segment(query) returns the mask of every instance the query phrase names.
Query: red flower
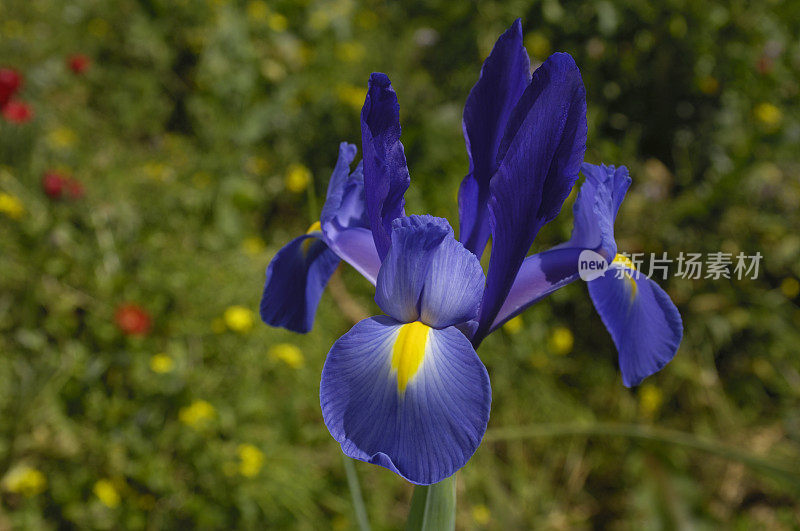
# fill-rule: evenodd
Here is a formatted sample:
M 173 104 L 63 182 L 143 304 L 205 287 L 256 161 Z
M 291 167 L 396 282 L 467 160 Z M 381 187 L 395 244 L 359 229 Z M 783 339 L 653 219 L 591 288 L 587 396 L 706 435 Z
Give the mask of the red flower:
M 22 84 L 22 77 L 16 70 L 4 68 L 0 68 L 0 107 L 4 107 L 9 101 L 14 94 L 18 91 Z
M 10 122 L 20 124 L 30 121 L 34 115 L 32 108 L 26 103 L 16 100 L 11 100 L 2 107 L 2 114 L 5 119 Z
M 46 172 L 42 178 L 42 189 L 46 195 L 53 199 L 60 199 L 64 193 L 64 189 L 67 183 L 67 179 L 63 176 L 54 172 Z
M 72 72 L 76 74 L 84 74 L 91 64 L 91 58 L 83 54 L 73 54 L 68 59 L 68 65 Z
M 118 307 L 115 313 L 115 321 L 120 330 L 127 335 L 143 335 L 147 333 L 151 326 L 151 319 L 148 313 L 141 307 L 133 303 L 126 303 Z
M 78 199 L 84 196 L 84 188 L 81 182 L 72 177 L 64 175 L 54 171 L 47 171 L 42 178 L 42 188 L 45 194 L 52 199 L 58 200 L 63 198 L 66 193 L 72 199 Z

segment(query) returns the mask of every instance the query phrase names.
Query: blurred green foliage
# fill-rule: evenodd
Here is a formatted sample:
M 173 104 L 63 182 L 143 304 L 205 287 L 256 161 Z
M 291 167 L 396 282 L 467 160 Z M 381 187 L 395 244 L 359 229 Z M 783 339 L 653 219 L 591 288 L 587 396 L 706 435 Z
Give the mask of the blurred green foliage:
M 355 522 L 339 450 L 322 423 L 318 402 L 319 373 L 329 345 L 352 324 L 338 308 L 343 299 L 376 313 L 369 286 L 352 271 L 343 269 L 337 296 L 324 295 L 314 331 L 304 337 L 265 327 L 255 317 L 266 264 L 278 247 L 316 220 L 340 140 L 360 143 L 358 115 L 370 71 L 388 72 L 400 97 L 403 137 L 412 177 L 407 210 L 446 216 L 457 225 L 456 190 L 468 167 L 460 125 L 462 106 L 496 37 L 517 17 L 522 17 L 526 44 L 535 64 L 554 51 L 569 51 L 581 67 L 587 90 L 589 121 L 588 161 L 629 165 L 634 183 L 617 221 L 618 244 L 626 252 L 759 252 L 764 256 L 758 280 L 680 280 L 661 282 L 682 311 L 686 332 L 676 360 L 636 390 L 622 387 L 614 348 L 580 282 L 563 289 L 485 342 L 480 352 L 494 384 L 491 429 L 558 423 L 620 422 L 673 428 L 800 470 L 800 289 L 800 159 L 800 2 L 557 0 L 454 2 L 159 0 L 4 0 L 0 5 L 0 66 L 18 69 L 27 79 L 19 97 L 32 105 L 36 118 L 27 124 L 0 124 L 0 529 L 89 528 L 348 528 Z M 795 528 L 800 525 L 798 488 L 725 458 L 658 441 L 583 435 L 559 436 L 555 428 L 550 435 L 518 440 L 488 439 L 459 476 L 458 528 Z M 412 488 L 384 469 L 357 463 L 371 520 L 377 529 L 402 528 Z M 52 200 L 40 188 L 44 171 L 71 174 L 85 186 L 84 198 Z M 153 322 L 146 334 L 125 335 L 115 322 L 116 308 L 131 301 L 146 310 Z M 535 251 L 563 241 L 571 228 L 571 199 L 558 219 L 541 233 Z M 83 75 L 68 70 L 67 57 L 85 53 L 93 62 Z

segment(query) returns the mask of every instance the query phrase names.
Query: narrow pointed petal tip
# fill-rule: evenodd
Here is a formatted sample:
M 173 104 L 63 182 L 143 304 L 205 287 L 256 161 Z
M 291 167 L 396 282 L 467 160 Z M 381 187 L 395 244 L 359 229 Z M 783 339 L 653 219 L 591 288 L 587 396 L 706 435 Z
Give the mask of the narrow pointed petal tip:
M 653 281 L 638 271 L 622 266 L 613 266 L 605 275 L 588 283 L 590 296 L 604 324 L 610 333 L 619 353 L 619 364 L 624 384 L 627 388 L 639 385 L 643 379 L 659 371 L 673 358 L 679 347 L 683 333 L 683 325 L 679 311 L 666 293 Z M 621 279 L 615 273 L 620 270 L 624 273 Z
M 362 144 L 366 210 L 378 254 L 382 260 L 391 244 L 390 237 L 392 219 L 404 216 L 404 194 L 410 183 L 410 176 L 407 166 L 403 146 L 400 140 L 399 106 L 396 93 L 391 86 L 388 76 L 381 73 L 373 73 L 370 77 L 367 95 L 361 114 Z
M 420 320 L 430 326 L 441 328 L 458 324 L 474 319 L 477 315 L 485 279 L 477 258 L 454 239 L 452 229 L 445 219 L 426 215 L 405 217 L 394 220 L 391 247 L 379 271 L 375 299 L 384 312 L 403 323 Z
M 488 373 L 466 337 L 455 328 L 427 329 L 427 334 L 410 339 L 403 329 L 421 324 L 404 325 L 388 317 L 371 317 L 360 322 L 334 344 L 323 367 L 320 389 L 320 401 L 325 425 L 347 456 L 385 467 L 412 483 L 423 485 L 436 483 L 452 475 L 468 461 L 479 446 L 488 424 L 491 396 Z M 406 349 L 417 349 L 410 359 L 398 359 Z
M 317 232 L 298 237 L 291 241 L 277 253 L 267 268 L 265 284 L 260 305 L 260 314 L 263 321 L 270 326 L 281 327 L 300 333 L 306 333 L 312 328 L 317 307 L 327 282 L 339 263 L 339 258 L 319 238 L 322 234 Z
M 490 234 L 487 202 L 489 198 L 489 183 L 498 165 L 498 150 L 510 116 L 517 102 L 531 80 L 529 57 L 523 45 L 521 19 L 517 19 L 507 31 L 499 37 L 492 51 L 483 64 L 479 79 L 468 96 L 463 113 L 463 128 L 470 166 L 469 172 L 462 182 L 459 191 L 459 215 L 460 221 L 459 238 L 467 248 L 478 256 L 482 254 Z

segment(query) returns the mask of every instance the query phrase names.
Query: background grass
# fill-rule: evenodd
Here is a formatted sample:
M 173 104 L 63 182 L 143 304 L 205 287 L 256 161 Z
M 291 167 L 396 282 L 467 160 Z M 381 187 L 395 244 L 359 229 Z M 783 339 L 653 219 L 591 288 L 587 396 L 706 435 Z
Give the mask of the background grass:
M 369 284 L 343 267 L 333 291 L 324 295 L 314 330 L 304 337 L 261 325 L 256 316 L 265 267 L 276 250 L 317 218 L 340 140 L 361 143 L 358 116 L 370 71 L 388 72 L 398 93 L 412 186 L 407 195 L 408 212 L 445 216 L 457 225 L 456 190 L 468 167 L 460 124 L 463 104 L 495 39 L 517 17 L 522 17 L 527 48 L 535 65 L 555 50 L 574 55 L 587 87 L 589 126 L 587 161 L 629 165 L 634 182 L 616 224 L 621 251 L 762 253 L 758 279 L 660 281 L 682 311 L 686 336 L 674 361 L 636 390 L 622 387 L 615 350 L 581 283 L 568 286 L 524 314 L 521 323 L 492 335 L 480 349 L 494 384 L 492 416 L 486 441 L 458 477 L 458 528 L 761 528 L 800 528 L 797 475 L 800 465 L 800 298 L 800 164 L 797 155 L 800 138 L 800 6 L 798 2 L 574 0 L 455 2 L 148 0 L 5 0 L 0 6 L 0 66 L 18 69 L 27 80 L 18 97 L 34 108 L 34 120 L 20 125 L 0 121 L 0 190 L 24 209 L 0 214 L 0 528 L 350 528 L 355 522 L 340 452 L 322 424 L 318 401 L 319 373 L 329 347 L 351 324 L 341 301 L 376 314 Z M 384 469 L 356 462 L 370 518 L 376 529 L 402 528 L 412 487 Z M 41 191 L 42 174 L 53 170 L 72 175 L 86 187 L 83 199 L 53 201 Z M 115 310 L 128 301 L 143 307 L 153 320 L 148 334 L 126 336 L 115 323 Z M 533 245 L 536 251 L 565 240 L 571 227 L 571 199 Z M 81 76 L 66 67 L 71 53 L 87 54 L 93 63 Z

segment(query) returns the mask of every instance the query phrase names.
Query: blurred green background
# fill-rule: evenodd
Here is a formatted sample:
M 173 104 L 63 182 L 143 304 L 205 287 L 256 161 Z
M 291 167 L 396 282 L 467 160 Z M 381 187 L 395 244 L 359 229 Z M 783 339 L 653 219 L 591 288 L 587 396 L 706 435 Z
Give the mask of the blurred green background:
M 359 311 L 377 313 L 369 284 L 344 266 L 323 298 L 315 328 L 305 337 L 266 327 L 256 316 L 265 267 L 278 248 L 317 219 L 340 140 L 360 143 L 359 115 L 370 71 L 388 72 L 400 97 L 403 137 L 412 177 L 406 210 L 445 216 L 457 227 L 456 191 L 468 165 L 460 126 L 463 103 L 493 42 L 516 17 L 522 17 L 526 45 L 535 65 L 554 51 L 571 52 L 581 69 L 587 90 L 589 125 L 587 161 L 629 165 L 634 182 L 617 221 L 618 244 L 626 252 L 761 252 L 763 259 L 757 280 L 681 280 L 660 281 L 682 311 L 686 336 L 674 361 L 636 390 L 622 387 L 615 350 L 580 281 L 558 292 L 485 341 L 480 352 L 493 382 L 493 408 L 487 439 L 458 477 L 459 529 L 587 528 L 638 529 L 800 528 L 800 297 L 800 159 L 800 1 L 519 0 L 486 2 L 155 0 L 3 0 L 0 4 L 0 67 L 17 69 L 26 81 L 16 97 L 33 109 L 31 121 L 0 123 L 0 529 L 351 528 L 355 521 L 340 451 L 322 423 L 318 400 L 319 375 L 327 350 Z M 402 529 L 412 487 L 382 468 L 356 463 L 374 528 Z M 569 237 L 572 197 L 559 217 L 542 232 L 533 249 L 542 250 Z M 83 189 L 48 195 L 41 182 L 47 171 Z M 76 53 L 89 58 L 88 69 L 70 63 Z

